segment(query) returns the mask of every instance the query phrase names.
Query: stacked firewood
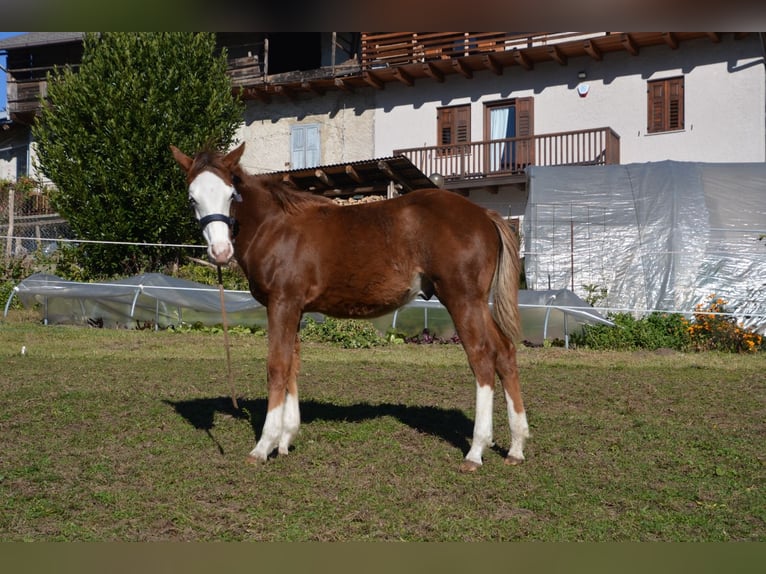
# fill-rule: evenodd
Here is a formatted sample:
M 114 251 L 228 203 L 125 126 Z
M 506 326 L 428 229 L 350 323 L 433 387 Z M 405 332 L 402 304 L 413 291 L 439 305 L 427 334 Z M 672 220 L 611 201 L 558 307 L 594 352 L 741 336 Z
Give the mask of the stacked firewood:
M 340 205 L 351 205 L 374 202 L 384 200 L 387 198 L 385 196 L 377 195 L 368 195 L 359 197 L 359 196 L 344 198 L 334 198 L 333 201 Z

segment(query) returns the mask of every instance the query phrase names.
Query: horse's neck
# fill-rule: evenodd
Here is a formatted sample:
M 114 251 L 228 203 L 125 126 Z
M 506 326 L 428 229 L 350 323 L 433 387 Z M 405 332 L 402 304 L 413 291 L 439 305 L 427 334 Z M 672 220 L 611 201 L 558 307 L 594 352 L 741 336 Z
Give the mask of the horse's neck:
M 242 202 L 235 204 L 235 218 L 239 220 L 246 220 L 251 224 L 257 227 L 263 222 L 272 218 L 281 210 L 270 189 L 261 182 L 256 176 L 252 176 L 242 173 L 239 178 L 241 183 L 234 185 L 242 197 Z

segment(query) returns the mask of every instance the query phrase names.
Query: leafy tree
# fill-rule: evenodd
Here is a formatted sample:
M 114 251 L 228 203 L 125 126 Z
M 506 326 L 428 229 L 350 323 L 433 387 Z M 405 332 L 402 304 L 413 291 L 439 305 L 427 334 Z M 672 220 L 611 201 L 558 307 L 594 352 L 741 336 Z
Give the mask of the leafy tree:
M 40 168 L 58 188 L 52 197 L 53 206 L 67 219 L 75 236 L 79 239 L 175 244 L 200 242 L 200 233 L 187 205 L 184 177 L 169 152 L 170 143 L 190 153 L 204 147 L 226 148 L 231 144 L 243 113 L 243 106 L 234 95 L 226 71 L 226 52 L 217 53 L 213 33 L 116 33 L 86 34 L 82 62 L 77 72 L 68 67 L 56 70 L 48 79 L 48 100 L 33 130 Z M 131 246 L 80 244 L 80 263 L 94 277 L 148 270 L 157 270 L 180 257 L 177 249 Z

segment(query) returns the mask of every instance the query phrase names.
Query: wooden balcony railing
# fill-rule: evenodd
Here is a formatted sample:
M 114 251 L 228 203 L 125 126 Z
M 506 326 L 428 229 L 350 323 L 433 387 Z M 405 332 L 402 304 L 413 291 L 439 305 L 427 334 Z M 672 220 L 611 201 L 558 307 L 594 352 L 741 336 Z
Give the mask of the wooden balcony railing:
M 442 59 L 458 58 L 483 53 L 511 51 L 538 46 L 548 46 L 577 38 L 586 38 L 592 35 L 575 32 L 552 33 L 548 32 L 519 33 L 499 32 L 438 32 L 418 33 L 414 32 L 372 33 L 362 33 L 362 46 L 361 63 L 364 70 L 374 69 L 383 66 L 389 67 Z
M 35 112 L 39 110 L 41 105 L 41 98 L 47 97 L 47 81 L 43 79 L 35 79 L 31 80 L 12 81 L 8 83 L 8 111 L 13 114 Z
M 404 155 L 427 176 L 438 173 L 450 180 L 470 179 L 519 174 L 528 166 L 589 165 L 599 165 L 620 164 L 619 136 L 610 128 L 597 128 L 582 131 L 551 133 L 531 136 L 474 142 L 456 145 L 434 146 L 394 150 L 394 155 Z

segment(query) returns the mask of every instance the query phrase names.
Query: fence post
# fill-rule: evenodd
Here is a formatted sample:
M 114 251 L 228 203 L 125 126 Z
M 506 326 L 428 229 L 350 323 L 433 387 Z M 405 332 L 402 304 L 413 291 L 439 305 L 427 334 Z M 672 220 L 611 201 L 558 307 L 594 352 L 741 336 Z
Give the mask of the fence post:
M 14 235 L 14 213 L 15 209 L 14 204 L 14 199 L 15 195 L 13 186 L 9 186 L 8 195 L 9 193 L 8 208 L 8 226 L 6 248 L 6 257 L 10 258 L 12 251 L 12 238 Z

